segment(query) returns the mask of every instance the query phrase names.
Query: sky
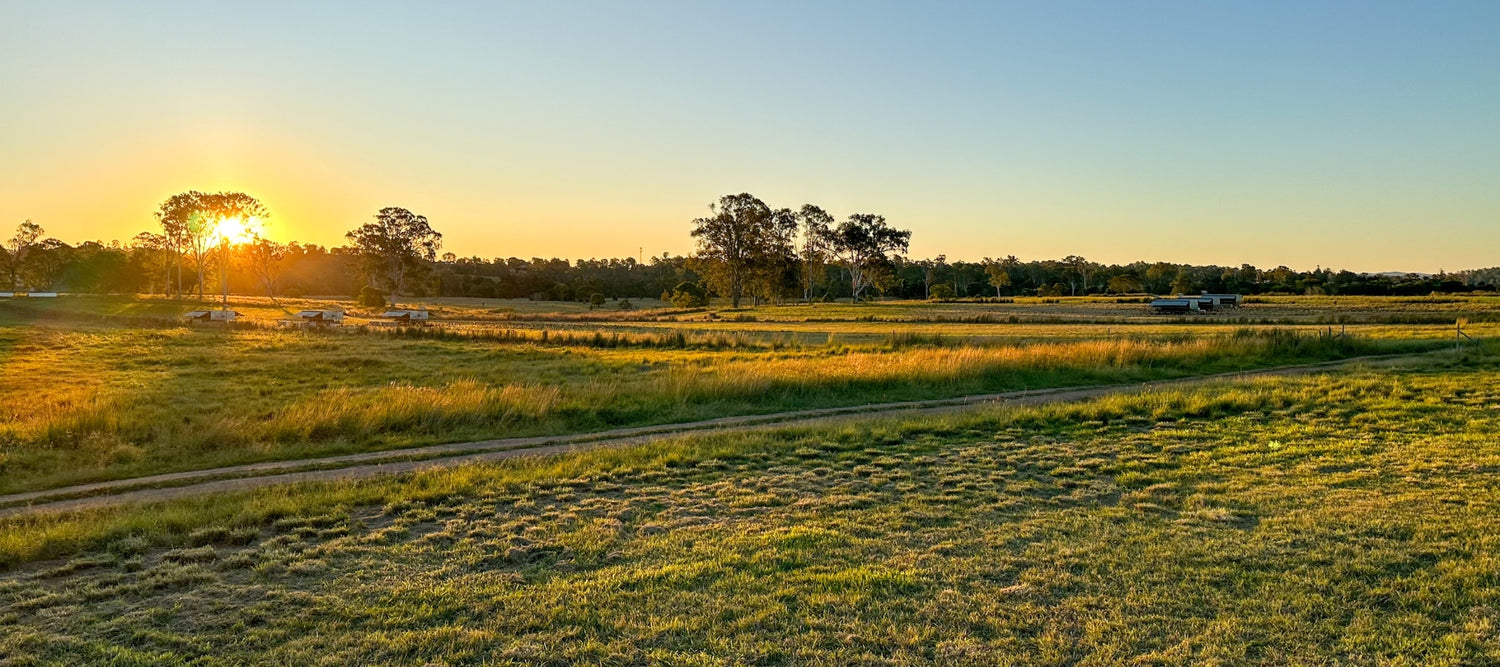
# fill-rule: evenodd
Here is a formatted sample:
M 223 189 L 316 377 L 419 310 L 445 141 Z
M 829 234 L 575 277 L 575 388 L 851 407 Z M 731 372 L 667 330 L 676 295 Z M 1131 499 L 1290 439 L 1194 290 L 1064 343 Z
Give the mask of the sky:
M 0 0 L 0 229 L 30 218 L 64 241 L 127 239 L 156 225 L 152 213 L 167 196 L 190 189 L 247 191 L 270 207 L 269 238 L 335 245 L 383 206 L 401 206 L 427 216 L 457 256 L 589 258 L 688 253 L 691 223 L 720 195 L 750 191 L 777 208 L 816 203 L 838 216 L 868 211 L 912 232 L 911 256 L 1056 258 L 1073 253 L 1108 264 L 1137 260 L 1433 272 L 1500 265 L 1500 2 L 877 2 L 331 2 L 89 2 Z

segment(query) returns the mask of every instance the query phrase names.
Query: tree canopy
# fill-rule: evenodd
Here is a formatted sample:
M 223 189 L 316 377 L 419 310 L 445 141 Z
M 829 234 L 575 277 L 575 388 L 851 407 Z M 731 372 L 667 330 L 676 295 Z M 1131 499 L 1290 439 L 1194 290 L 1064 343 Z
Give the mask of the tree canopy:
M 182 280 L 180 260 L 185 253 L 193 261 L 196 271 L 198 296 L 202 299 L 206 271 L 214 250 L 221 242 L 220 226 L 227 219 L 247 220 L 252 218 L 267 219 L 270 215 L 268 210 L 256 197 L 240 192 L 203 193 L 197 190 L 174 194 L 162 203 L 155 215 L 163 231 L 162 242 L 177 257 L 176 276 L 177 294 L 181 295 Z M 227 280 L 228 266 L 222 266 L 221 280 Z
M 28 219 L 19 224 L 14 235 L 5 243 L 3 256 L 0 256 L 0 268 L 7 274 L 6 287 L 11 289 L 26 288 L 36 281 L 39 265 L 44 261 L 38 251 L 45 231 L 41 226 Z
M 857 300 L 870 283 L 870 270 L 878 261 L 885 260 L 888 253 L 906 252 L 909 246 L 911 232 L 890 227 L 883 216 L 871 214 L 856 213 L 849 216 L 847 220 L 828 231 L 825 244 L 833 258 L 850 273 L 852 296 Z
M 785 217 L 776 215 L 761 199 L 747 193 L 724 196 L 709 206 L 711 215 L 693 220 L 691 235 L 698 243 L 693 267 L 704 275 L 715 291 L 730 298 L 733 307 L 739 307 L 753 272 L 764 269 L 771 260 L 785 249 L 781 246 L 783 235 L 780 227 Z
M 370 280 L 375 282 L 389 295 L 392 305 L 412 277 L 426 271 L 430 263 L 435 261 L 443 236 L 431 227 L 426 217 L 398 207 L 386 207 L 375 214 L 373 221 L 348 232 L 345 236 L 352 242 Z

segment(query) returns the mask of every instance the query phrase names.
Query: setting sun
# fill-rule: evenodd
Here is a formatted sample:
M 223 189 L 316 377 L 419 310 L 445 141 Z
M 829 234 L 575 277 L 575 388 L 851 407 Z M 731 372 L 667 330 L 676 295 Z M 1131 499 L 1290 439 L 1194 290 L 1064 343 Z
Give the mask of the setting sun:
M 251 217 L 243 220 L 237 217 L 223 218 L 217 226 L 217 234 L 222 241 L 232 244 L 240 244 L 250 242 L 257 234 L 260 222 L 258 217 Z

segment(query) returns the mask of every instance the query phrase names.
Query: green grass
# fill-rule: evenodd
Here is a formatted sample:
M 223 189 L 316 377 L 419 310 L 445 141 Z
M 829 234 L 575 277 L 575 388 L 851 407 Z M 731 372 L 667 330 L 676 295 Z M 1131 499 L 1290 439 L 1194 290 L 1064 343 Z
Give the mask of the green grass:
M 348 334 L 250 328 L 129 327 L 71 322 L 0 321 L 0 493 L 190 469 L 503 437 L 564 433 L 886 401 L 950 397 L 1018 389 L 1141 381 L 1379 353 L 1431 349 L 1434 341 L 1337 338 L 1276 330 L 1229 330 L 1216 335 L 975 345 L 938 335 L 902 334 L 866 345 L 653 347 L 594 345 L 587 335 L 578 346 L 436 332 L 432 335 Z
M 1458 363 L 1267 380 L 1031 409 L 1000 409 L 941 419 L 871 421 L 834 428 L 695 437 L 631 448 L 428 472 L 391 479 L 279 487 L 215 498 L 0 522 L 0 655 L 15 663 L 174 664 L 187 662 L 433 664 L 1309 664 L 1468 665 L 1500 662 L 1500 481 L 1500 365 L 1491 358 Z

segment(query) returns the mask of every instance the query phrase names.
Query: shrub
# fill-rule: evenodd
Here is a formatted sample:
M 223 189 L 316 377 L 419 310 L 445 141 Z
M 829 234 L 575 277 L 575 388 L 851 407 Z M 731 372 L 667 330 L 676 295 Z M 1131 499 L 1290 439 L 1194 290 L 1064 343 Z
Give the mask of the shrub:
M 387 294 L 383 291 L 372 286 L 367 285 L 361 289 L 357 301 L 362 307 L 381 308 L 385 306 L 387 302 Z
M 948 284 L 938 284 L 932 286 L 929 291 L 929 296 L 931 300 L 937 301 L 950 300 L 954 299 L 956 294 L 954 288 Z
M 622 310 L 633 310 L 634 308 L 633 304 L 627 299 L 623 299 L 617 304 L 617 309 Z
M 605 296 L 602 294 L 597 292 L 590 295 L 589 299 L 590 309 L 599 308 L 605 304 Z
M 684 281 L 674 287 L 668 300 L 677 308 L 694 308 L 707 306 L 709 302 L 707 294 L 701 286 L 696 283 Z

